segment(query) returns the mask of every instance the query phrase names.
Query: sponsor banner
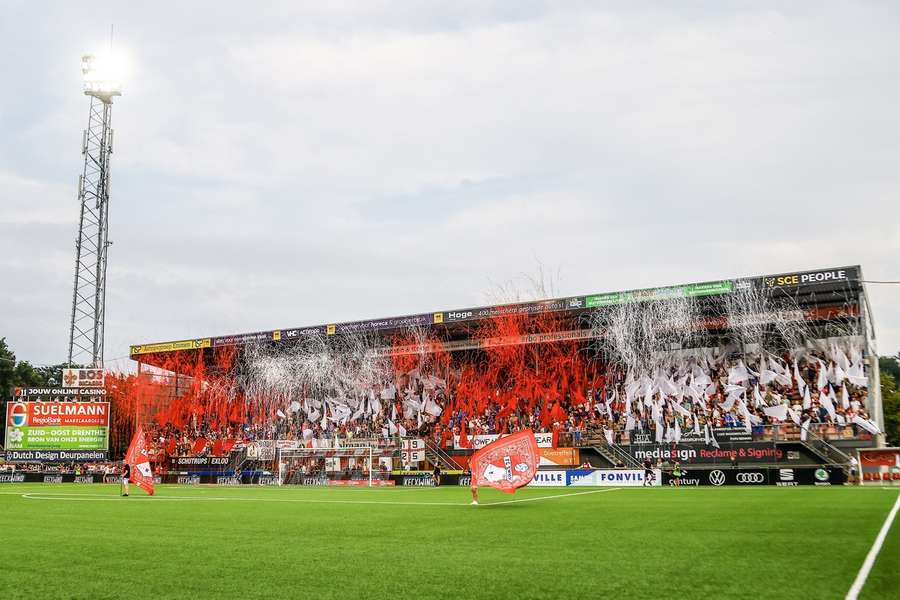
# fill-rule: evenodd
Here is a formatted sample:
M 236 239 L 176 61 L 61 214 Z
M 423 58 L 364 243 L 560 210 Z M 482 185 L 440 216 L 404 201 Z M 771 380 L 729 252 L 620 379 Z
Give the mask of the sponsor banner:
M 471 475 L 461 475 L 458 480 L 457 485 L 462 486 L 471 487 Z M 532 483 L 533 485 L 533 480 Z
M 830 284 L 844 284 L 857 281 L 859 277 L 858 267 L 845 267 L 832 269 L 790 273 L 766 276 L 762 278 L 762 283 L 765 288 L 793 288 L 813 286 L 822 286 Z
M 261 486 L 276 486 L 281 484 L 278 477 L 274 475 L 260 475 L 256 483 Z
M 656 301 L 675 298 L 708 296 L 726 294 L 731 292 L 733 288 L 733 283 L 730 279 L 679 286 L 673 286 L 594 295 L 585 297 L 586 306 L 592 308 L 639 302 Z
M 565 471 L 565 484 L 573 486 L 604 486 L 627 487 L 642 487 L 646 485 L 655 486 L 661 485 L 661 474 L 659 470 L 654 470 L 654 477 L 648 482 L 644 470 L 626 469 L 605 470 L 607 469 L 592 470 L 576 469 Z
M 22 401 L 7 403 L 6 436 L 6 446 L 8 450 L 107 450 L 109 414 L 109 402 L 38 402 Z
M 368 487 L 370 482 L 368 479 L 362 479 L 358 480 L 328 480 L 327 485 L 329 486 L 346 487 Z M 395 482 L 392 480 L 374 480 L 370 483 L 373 487 L 390 487 L 395 486 Z
M 201 338 L 196 339 L 138 345 L 131 346 L 130 353 L 132 356 L 165 352 L 170 352 L 182 350 L 188 350 L 211 347 L 213 341 L 209 338 Z
M 10 462 L 103 462 L 107 460 L 108 455 L 106 451 L 82 450 L 7 450 L 7 456 L 6 460 Z
M 242 484 L 240 478 L 233 476 L 219 476 L 215 478 L 215 484 L 221 486 L 238 486 Z
M 73 482 L 77 484 L 90 484 L 94 483 L 94 475 L 78 475 L 74 477 Z
M 227 465 L 229 461 L 229 457 L 177 457 L 172 460 L 172 462 L 176 468 L 196 468 L 223 467 Z
M 15 398 L 28 398 L 35 400 L 51 399 L 55 401 L 75 401 L 80 400 L 84 401 L 99 400 L 103 400 L 103 396 L 107 395 L 107 390 L 103 388 L 29 388 L 17 387 L 14 391 Z
M 43 475 L 43 483 L 63 483 L 63 475 L 59 474 L 60 475 Z
M 567 472 L 563 470 L 544 471 L 538 470 L 532 480 L 528 485 L 530 487 L 563 487 L 567 485 Z
M 847 476 L 843 469 L 827 467 L 819 467 L 817 468 L 782 468 L 770 470 L 770 480 L 774 485 L 779 486 L 814 485 L 819 486 L 842 485 L 847 482 Z
M 679 461 L 684 464 L 722 464 L 733 466 L 732 457 L 737 465 L 750 464 L 768 464 L 803 460 L 814 463 L 819 460 L 813 456 L 800 443 L 780 443 L 776 445 L 770 442 L 725 443 L 720 441 L 719 448 L 703 444 L 667 444 L 643 445 L 635 444 L 619 446 L 641 462 L 649 458 L 654 463 L 660 459 L 667 462 Z
M 200 477 L 197 475 L 178 475 L 176 483 L 180 485 L 200 485 Z
M 765 469 L 715 469 L 707 471 L 705 479 L 708 484 L 717 487 L 724 485 L 750 486 L 767 485 L 769 482 L 769 470 Z
M 578 466 L 580 463 L 580 453 L 578 449 L 574 448 L 540 448 L 540 466 Z
M 18 473 L 6 474 L 0 473 L 0 483 L 21 483 L 25 482 L 25 473 Z
M 469 441 L 471 445 L 471 449 L 477 450 L 484 447 L 502 437 L 497 434 L 488 434 L 484 435 L 469 436 Z M 534 433 L 539 448 L 552 448 L 552 433 Z M 454 438 L 454 449 L 461 449 L 459 443 L 459 437 L 457 434 Z
M 399 479 L 400 485 L 405 486 L 433 487 L 435 484 L 434 477 L 430 474 L 426 475 L 402 475 Z
M 598 336 L 597 332 L 587 329 L 583 329 L 511 336 L 505 336 L 488 338 L 468 339 L 447 342 L 428 344 L 381 347 L 372 350 L 372 354 L 376 356 L 389 356 L 428 353 L 436 351 L 451 352 L 464 350 L 483 349 L 494 347 L 513 345 L 526 345 L 552 342 L 573 341 L 592 339 Z
M 63 370 L 62 379 L 64 388 L 104 388 L 105 382 L 105 369 L 80 369 L 68 368 Z
M 726 442 L 753 442 L 752 434 L 748 433 L 742 428 L 726 428 L 713 428 L 713 432 L 714 436 L 719 443 Z M 687 431 L 682 431 L 681 444 L 705 444 L 705 439 L 702 430 L 699 435 L 694 433 L 692 429 Z M 638 433 L 632 432 L 631 437 L 631 444 L 654 444 L 654 433 Z

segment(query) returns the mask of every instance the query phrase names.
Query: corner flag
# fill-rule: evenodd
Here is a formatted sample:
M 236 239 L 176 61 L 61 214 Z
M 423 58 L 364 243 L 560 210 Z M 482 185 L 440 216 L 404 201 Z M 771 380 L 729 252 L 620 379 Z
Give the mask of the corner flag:
M 154 493 L 153 478 L 148 455 L 145 435 L 141 427 L 139 427 L 132 439 L 125 457 L 125 462 L 131 466 L 131 481 L 152 496 Z

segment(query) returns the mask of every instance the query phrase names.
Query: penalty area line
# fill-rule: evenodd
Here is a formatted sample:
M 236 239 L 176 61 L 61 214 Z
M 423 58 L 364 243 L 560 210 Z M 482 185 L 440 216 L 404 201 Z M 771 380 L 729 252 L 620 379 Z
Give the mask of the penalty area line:
M 619 490 L 622 488 L 607 488 L 603 489 L 553 495 L 502 501 L 488 503 L 478 505 L 486 507 L 515 503 L 531 502 L 552 499 L 563 498 L 592 494 L 610 492 Z
M 883 543 L 900 507 L 900 493 L 897 498 L 882 527 L 865 559 L 863 564 L 857 576 L 845 598 L 847 600 L 856 600 L 863 587 L 881 549 Z

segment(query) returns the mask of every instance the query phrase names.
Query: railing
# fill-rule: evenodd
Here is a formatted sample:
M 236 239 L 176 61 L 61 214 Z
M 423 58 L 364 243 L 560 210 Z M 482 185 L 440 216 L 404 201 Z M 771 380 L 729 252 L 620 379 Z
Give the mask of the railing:
M 459 464 L 446 452 L 426 436 L 424 439 L 426 454 L 430 453 L 440 461 L 445 469 L 459 469 Z
M 851 457 L 831 444 L 814 431 L 808 431 L 807 439 L 803 443 L 813 452 L 826 460 L 826 463 L 844 467 L 848 465 Z

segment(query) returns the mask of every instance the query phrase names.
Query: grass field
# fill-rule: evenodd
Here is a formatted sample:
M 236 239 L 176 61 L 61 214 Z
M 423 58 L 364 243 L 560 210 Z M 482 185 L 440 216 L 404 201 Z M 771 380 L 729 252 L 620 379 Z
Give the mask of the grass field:
M 0 486 L 0 598 L 400 598 L 844 598 L 899 492 L 895 490 L 835 488 L 523 489 L 513 496 L 483 490 L 479 507 L 470 507 L 468 489 L 455 487 L 378 489 L 207 487 L 160 486 L 152 499 L 135 489 L 131 498 L 118 498 L 118 486 L 13 484 Z M 900 598 L 900 521 L 891 530 L 860 598 Z

